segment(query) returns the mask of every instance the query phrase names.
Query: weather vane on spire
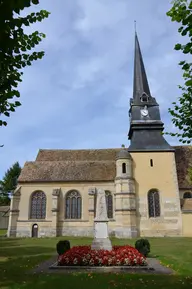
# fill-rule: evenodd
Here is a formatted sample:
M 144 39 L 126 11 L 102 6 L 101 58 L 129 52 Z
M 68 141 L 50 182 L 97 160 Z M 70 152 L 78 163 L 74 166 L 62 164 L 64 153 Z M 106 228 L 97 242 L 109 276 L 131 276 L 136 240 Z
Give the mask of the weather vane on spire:
M 134 23 L 135 33 L 137 33 L 137 28 L 136 23 L 137 25 L 136 20 L 134 20 Z

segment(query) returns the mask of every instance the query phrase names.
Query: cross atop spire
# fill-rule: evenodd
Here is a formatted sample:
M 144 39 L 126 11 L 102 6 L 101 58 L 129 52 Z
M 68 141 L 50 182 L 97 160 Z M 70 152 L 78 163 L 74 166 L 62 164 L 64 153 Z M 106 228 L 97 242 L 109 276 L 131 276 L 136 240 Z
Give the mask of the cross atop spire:
M 140 47 L 136 30 L 135 31 L 135 47 L 134 66 L 134 78 L 133 95 L 133 99 L 136 101 L 140 101 L 141 97 L 144 95 L 150 97 L 151 95 L 149 87 L 145 69 L 142 56 Z

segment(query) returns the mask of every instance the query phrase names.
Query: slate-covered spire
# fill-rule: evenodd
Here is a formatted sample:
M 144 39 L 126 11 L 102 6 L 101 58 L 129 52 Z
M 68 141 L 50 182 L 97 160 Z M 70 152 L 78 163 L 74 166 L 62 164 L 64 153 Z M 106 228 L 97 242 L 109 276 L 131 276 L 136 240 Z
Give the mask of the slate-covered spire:
M 146 73 L 143 60 L 141 51 L 138 39 L 137 33 L 135 33 L 135 46 L 134 65 L 134 77 L 133 96 L 133 100 L 137 101 L 140 100 L 141 96 L 144 94 L 145 94 L 150 97 L 151 95 L 148 82 Z
M 135 34 L 135 49 L 134 72 L 134 77 L 133 96 L 130 100 L 130 107 L 129 111 L 130 121 L 130 126 L 128 136 L 130 141 L 129 152 L 148 151 L 173 151 L 173 150 L 164 138 L 162 134 L 163 128 L 163 123 L 161 120 L 159 106 L 155 98 L 151 96 L 144 65 L 140 47 L 138 39 L 137 34 Z

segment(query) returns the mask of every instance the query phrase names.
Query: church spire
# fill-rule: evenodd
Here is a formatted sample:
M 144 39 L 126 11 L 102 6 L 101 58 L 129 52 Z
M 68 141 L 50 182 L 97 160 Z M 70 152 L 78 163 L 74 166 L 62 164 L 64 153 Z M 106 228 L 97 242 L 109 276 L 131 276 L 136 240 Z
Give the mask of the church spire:
M 134 76 L 133 95 L 133 100 L 137 101 L 141 100 L 142 96 L 145 95 L 148 97 L 152 96 L 151 95 L 148 82 L 146 73 L 143 60 L 141 51 L 138 39 L 137 33 L 135 30 L 135 47 L 134 66 Z
M 132 152 L 145 151 L 168 151 L 173 150 L 164 138 L 162 134 L 163 128 L 163 123 L 161 120 L 159 106 L 155 98 L 151 96 L 144 65 L 140 47 L 136 31 L 135 32 L 135 48 L 134 71 L 134 77 L 133 96 L 130 100 L 130 107 L 129 111 L 130 121 L 130 126 L 128 136 L 130 141 L 130 145 L 128 151 Z

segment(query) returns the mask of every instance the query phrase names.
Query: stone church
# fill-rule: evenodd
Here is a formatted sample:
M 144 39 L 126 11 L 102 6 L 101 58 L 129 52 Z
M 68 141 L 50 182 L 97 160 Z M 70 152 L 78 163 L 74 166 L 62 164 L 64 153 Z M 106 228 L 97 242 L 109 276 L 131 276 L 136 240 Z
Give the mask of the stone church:
M 192 147 L 188 146 L 171 147 L 162 135 L 163 125 L 160 115 L 160 109 L 156 98 L 151 95 L 137 35 L 135 35 L 134 76 L 133 95 L 130 101 L 129 115 L 130 121 L 128 136 L 130 143 L 129 148 L 73 150 L 39 150 L 35 161 L 25 163 L 18 181 L 18 186 L 12 197 L 9 222 L 8 236 L 25 237 L 68 236 L 93 236 L 93 223 L 95 212 L 96 197 L 94 188 L 101 188 L 105 190 L 107 210 L 109 221 L 109 235 L 121 238 L 163 236 L 192 236 L 192 186 L 187 177 L 189 165 L 192 159 Z

